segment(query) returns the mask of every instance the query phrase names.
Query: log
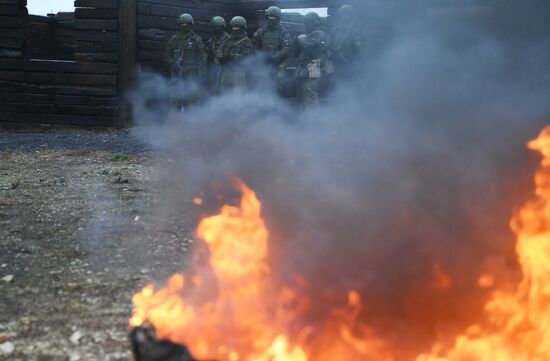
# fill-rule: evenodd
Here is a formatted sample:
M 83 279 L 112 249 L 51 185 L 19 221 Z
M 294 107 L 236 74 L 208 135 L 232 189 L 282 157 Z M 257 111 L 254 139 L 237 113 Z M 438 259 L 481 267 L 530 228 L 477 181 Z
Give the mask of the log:
M 118 19 L 118 9 L 102 9 L 80 8 L 75 8 L 75 18 L 78 19 Z
M 71 115 L 49 114 L 40 114 L 18 113 L 0 112 L 0 122 L 16 123 L 35 124 L 62 125 L 102 126 L 115 126 L 116 117 L 98 116 L 85 116 Z
M 36 94 L 48 94 L 71 95 L 102 96 L 106 97 L 110 96 L 114 97 L 117 93 L 114 87 L 77 86 L 59 85 L 47 85 L 32 83 L 26 83 L 0 80 L 0 91 L 5 92 L 22 92 Z
M 26 19 L 27 18 L 19 17 L 0 16 L 0 32 L 5 31 L 10 31 L 11 28 L 21 28 L 25 27 L 27 22 Z
M 75 60 L 85 62 L 101 62 L 114 63 L 118 61 L 118 54 L 114 53 L 90 53 L 80 52 L 76 51 L 74 55 Z
M 0 39 L 0 48 L 19 49 L 21 49 L 23 44 L 21 39 Z
M 59 95 L 54 93 L 46 94 L 36 94 L 13 92 L 0 92 L 0 103 L 20 103 L 43 104 L 72 105 L 95 106 L 102 106 L 115 107 L 118 105 L 117 98 L 113 97 L 102 97 L 82 95 Z
M 15 5 L 1 5 L 0 3 L 0 16 L 9 16 L 24 17 L 28 15 L 28 12 L 26 7 L 22 7 Z
M 27 0 L 0 0 L 0 4 L 5 5 L 15 5 L 20 7 L 24 7 L 27 6 Z
M 19 60 L 7 59 L 0 59 L 0 69 L 5 70 L 13 70 L 37 72 L 65 73 L 88 74 L 96 74 L 117 75 L 117 68 L 114 64 L 91 63 L 86 63 L 70 61 L 52 60 L 40 60 L 36 59 L 30 60 L 23 59 Z
M 0 58 L 18 58 L 22 57 L 22 51 L 20 50 L 13 50 L 0 48 Z
M 74 6 L 75 8 L 82 7 L 97 8 L 118 9 L 118 0 L 75 0 L 74 2 Z
M 77 41 L 98 42 L 104 42 L 117 41 L 118 37 L 118 32 L 94 31 L 74 31 L 74 37 Z
M 24 103 L 4 103 L 0 101 L 0 111 L 15 113 L 28 113 L 51 114 L 78 115 L 89 115 L 112 116 L 116 115 L 118 111 L 118 107 L 92 106 L 70 105 L 40 104 Z
M 77 52 L 82 53 L 117 53 L 117 42 L 91 42 L 77 41 L 76 46 Z
M 29 83 L 41 84 L 64 85 L 93 85 L 116 86 L 117 77 L 113 75 L 97 75 L 75 74 L 46 73 L 40 72 L 8 71 L 0 70 L 0 79 L 2 80 L 17 81 Z
M 118 28 L 118 24 L 117 20 L 89 20 L 81 19 L 74 22 L 74 28 L 77 30 L 97 30 L 116 31 Z

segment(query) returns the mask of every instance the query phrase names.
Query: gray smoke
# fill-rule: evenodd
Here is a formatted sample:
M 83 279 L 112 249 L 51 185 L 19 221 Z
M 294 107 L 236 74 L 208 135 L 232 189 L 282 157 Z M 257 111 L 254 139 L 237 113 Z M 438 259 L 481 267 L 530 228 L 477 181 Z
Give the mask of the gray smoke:
M 405 360 L 431 345 L 437 334 L 459 331 L 479 317 L 488 291 L 476 286 L 480 273 L 494 271 L 499 285 L 515 281 L 519 275 L 514 253 L 514 238 L 508 227 L 508 219 L 530 194 L 536 159 L 525 149 L 525 145 L 550 119 L 550 6 L 540 1 L 508 2 L 498 12 L 483 7 L 452 12 L 444 9 L 414 10 L 410 2 L 396 2 L 390 6 L 383 0 L 366 2 L 360 7 L 365 26 L 365 52 L 356 64 L 357 80 L 336 86 L 320 109 L 301 114 L 274 93 L 265 77 L 251 90 L 237 90 L 209 100 L 182 113 L 170 107 L 170 97 L 184 86 L 153 75 L 143 75 L 134 98 L 135 117 L 145 138 L 178 161 L 166 182 L 166 192 L 182 194 L 182 203 L 215 183 L 228 184 L 228 176 L 239 176 L 259 194 L 271 234 L 272 261 L 281 283 L 292 284 L 296 272 L 310 281 L 309 296 L 320 301 L 303 319 L 312 324 L 322 319 L 328 308 L 344 299 L 327 298 L 327 294 L 345 295 L 348 289 L 360 290 L 366 306 L 361 318 L 396 348 L 396 359 Z M 258 58 L 247 63 L 259 74 L 266 73 Z M 451 288 L 441 285 L 441 270 L 448 275 Z

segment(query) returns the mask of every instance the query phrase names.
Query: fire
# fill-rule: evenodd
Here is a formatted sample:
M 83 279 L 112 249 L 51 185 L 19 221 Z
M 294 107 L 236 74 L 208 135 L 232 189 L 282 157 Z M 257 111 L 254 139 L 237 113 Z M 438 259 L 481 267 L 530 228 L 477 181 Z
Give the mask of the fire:
M 472 325 L 464 334 L 457 336 L 450 350 L 442 351 L 443 347 L 440 343 L 435 346 L 430 354 L 420 355 L 416 361 L 550 361 L 550 150 L 550 127 L 546 127 L 538 138 L 528 143 L 530 149 L 540 152 L 543 156 L 540 168 L 535 175 L 536 198 L 526 203 L 510 223 L 512 229 L 517 235 L 516 251 L 523 275 L 522 280 L 514 292 L 495 291 L 485 306 L 488 323 Z M 482 275 L 478 282 L 481 287 L 489 287 L 493 285 L 493 278 L 488 275 Z
M 306 326 L 296 331 L 291 332 L 294 319 L 301 307 L 305 307 L 312 302 L 292 288 L 276 285 L 267 259 L 269 233 L 261 216 L 261 204 L 253 191 L 239 179 L 234 184 L 243 193 L 239 206 L 224 205 L 219 214 L 203 219 L 197 227 L 197 236 L 205 241 L 209 248 L 211 271 L 205 269 L 192 276 L 177 274 L 171 277 L 162 289 L 149 284 L 132 298 L 135 308 L 129 324 L 135 327 L 147 322 L 154 326 L 159 337 L 188 346 L 198 359 L 265 361 L 307 361 L 317 354 L 314 360 L 335 360 L 340 355 L 347 355 L 347 360 L 362 360 L 366 357 L 381 355 L 380 360 L 392 360 L 385 353 L 384 344 L 370 333 L 369 329 L 358 325 L 356 320 L 362 308 L 361 296 L 351 289 L 341 307 L 329 315 L 322 329 Z M 357 337 L 355 333 L 360 333 L 364 338 Z
M 307 288 L 307 282 L 297 275 L 296 286 L 280 285 L 269 261 L 269 233 L 261 213 L 261 204 L 254 191 L 241 181 L 236 179 L 235 186 L 242 194 L 239 206 L 224 205 L 218 214 L 202 219 L 197 228 L 197 235 L 208 247 L 208 264 L 188 274 L 174 274 L 163 287 L 149 285 L 132 297 L 135 308 L 130 321 L 130 326 L 139 326 L 146 322 L 152 324 L 161 338 L 187 345 L 198 359 L 225 361 L 395 361 L 397 353 L 366 324 L 359 319 L 364 309 L 361 293 L 351 289 L 338 296 L 342 301 L 327 314 L 310 324 L 299 316 L 322 300 L 312 300 L 302 288 Z M 550 126 L 528 145 L 530 149 L 540 152 L 544 157 L 535 178 L 536 198 L 526 204 L 509 223 L 517 236 L 516 251 L 523 277 L 513 292 L 496 288 L 498 274 L 481 274 L 477 280 L 479 287 L 494 290 L 484 308 L 487 317 L 469 327 L 449 343 L 443 338 L 428 352 L 411 358 L 417 361 L 550 361 Z M 453 281 L 441 264 L 433 263 L 434 287 L 439 290 L 446 290 L 453 287 Z

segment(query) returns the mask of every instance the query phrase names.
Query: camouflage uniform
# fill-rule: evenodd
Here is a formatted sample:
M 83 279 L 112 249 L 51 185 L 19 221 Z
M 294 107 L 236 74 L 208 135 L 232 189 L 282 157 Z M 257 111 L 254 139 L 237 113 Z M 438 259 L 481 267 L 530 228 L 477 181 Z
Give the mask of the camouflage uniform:
M 280 9 L 275 6 L 271 6 L 266 11 L 267 20 L 265 25 L 256 31 L 253 36 L 252 40 L 256 49 L 265 53 L 268 61 L 272 66 L 271 76 L 277 79 L 277 88 L 281 91 L 283 86 L 285 71 L 283 62 L 287 59 L 291 49 L 291 35 L 280 22 L 282 14 Z
M 165 62 L 170 67 L 172 78 L 195 79 L 199 79 L 204 76 L 206 69 L 206 59 L 207 57 L 204 45 L 200 36 L 194 33 L 192 29 L 193 19 L 189 14 L 182 14 L 178 20 L 178 24 L 182 27 L 182 31 L 174 35 L 168 42 L 165 49 Z M 190 25 L 184 28 L 185 24 Z
M 221 45 L 219 53 L 219 60 L 223 67 L 220 82 L 221 88 L 226 89 L 243 86 L 246 86 L 248 82 L 246 70 L 238 63 L 248 56 L 254 53 L 254 47 L 251 39 L 247 35 L 246 30 L 246 20 L 241 17 L 236 17 L 232 19 L 230 25 L 234 28 L 228 40 Z
M 221 46 L 230 38 L 229 34 L 225 31 L 226 24 L 223 18 L 224 17 L 216 16 L 212 18 L 210 23 L 212 31 L 214 35 L 206 42 L 206 47 L 208 56 L 207 59 L 209 66 L 208 86 L 211 93 L 215 94 L 219 92 L 221 71 L 221 65 L 219 64 L 220 50 Z
M 320 17 L 315 13 L 307 13 L 304 20 L 307 34 L 300 35 L 297 40 L 297 67 L 296 71 L 297 87 L 297 95 L 301 111 L 302 110 L 319 106 L 319 87 L 322 77 L 326 75 L 326 70 L 325 65 L 328 55 L 328 40 L 324 32 L 320 30 Z
M 357 58 L 361 49 L 362 43 L 359 29 L 355 26 L 354 17 L 354 11 L 352 5 L 344 5 L 338 10 L 339 18 L 339 22 L 334 28 L 330 38 L 331 59 L 334 64 L 336 76 L 340 78 L 349 78 L 354 76 L 353 69 Z

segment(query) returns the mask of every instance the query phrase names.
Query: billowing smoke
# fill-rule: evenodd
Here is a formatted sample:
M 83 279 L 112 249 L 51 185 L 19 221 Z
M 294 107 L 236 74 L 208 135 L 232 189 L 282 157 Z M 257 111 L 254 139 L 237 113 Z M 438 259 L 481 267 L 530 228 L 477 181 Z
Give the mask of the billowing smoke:
M 364 52 L 355 66 L 356 78 L 336 84 L 319 109 L 299 114 L 292 103 L 277 96 L 265 77 L 251 89 L 239 89 L 209 99 L 182 112 L 170 105 L 171 99 L 183 86 L 153 75 L 142 76 L 134 100 L 135 117 L 145 138 L 175 158 L 165 187 L 174 208 L 217 183 L 226 184 L 229 176 L 239 176 L 258 193 L 271 234 L 272 262 L 282 283 L 291 283 L 296 273 L 304 276 L 310 283 L 310 297 L 319 301 L 306 317 L 314 319 L 335 301 L 330 295 L 358 289 L 366 302 L 362 317 L 379 334 L 395 346 L 397 359 L 404 360 L 431 345 L 439 334 L 462 330 L 482 313 L 482 304 L 489 291 L 477 286 L 478 275 L 491 271 L 499 284 L 512 284 L 519 277 L 514 252 L 514 239 L 507 222 L 530 192 L 534 162 L 524 144 L 536 135 L 550 117 L 550 6 L 540 1 L 510 2 L 501 8 L 429 8 L 380 0 L 361 3 L 360 24 L 364 24 Z M 248 66 L 258 74 L 268 73 L 260 59 L 249 59 Z

